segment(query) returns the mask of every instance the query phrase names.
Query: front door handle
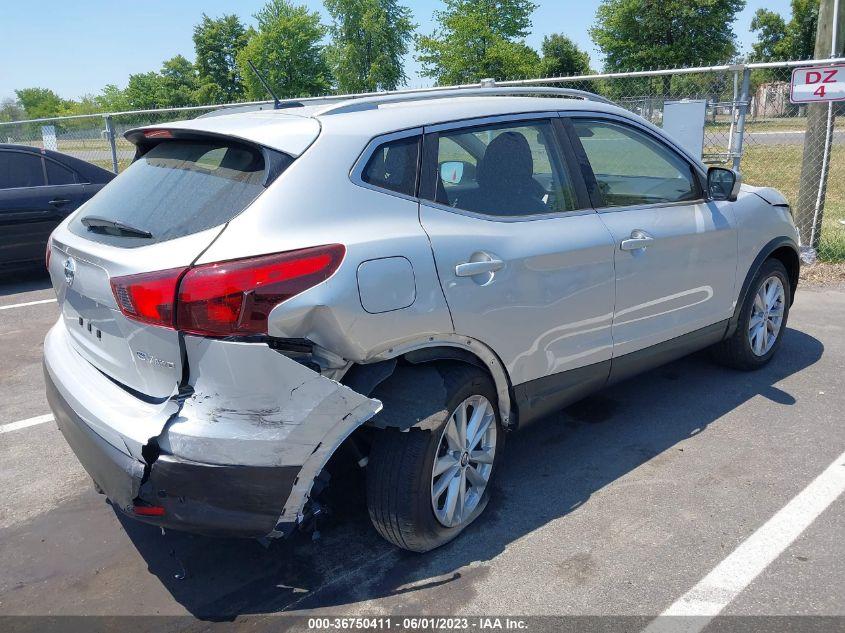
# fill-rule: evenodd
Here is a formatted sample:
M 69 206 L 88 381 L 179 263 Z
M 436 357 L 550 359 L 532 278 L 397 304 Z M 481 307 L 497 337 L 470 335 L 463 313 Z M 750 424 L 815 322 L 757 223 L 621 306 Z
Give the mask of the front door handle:
M 630 237 L 622 240 L 620 244 L 621 250 L 628 251 L 633 251 L 647 248 L 655 239 L 645 231 L 638 229 L 636 229 L 631 232 Z
M 493 273 L 503 268 L 504 262 L 498 259 L 489 259 L 489 260 L 465 262 L 455 265 L 455 274 L 459 277 L 470 277 L 483 274 Z
M 71 202 L 67 199 L 56 198 L 47 202 L 51 205 L 58 207 L 62 206 Z

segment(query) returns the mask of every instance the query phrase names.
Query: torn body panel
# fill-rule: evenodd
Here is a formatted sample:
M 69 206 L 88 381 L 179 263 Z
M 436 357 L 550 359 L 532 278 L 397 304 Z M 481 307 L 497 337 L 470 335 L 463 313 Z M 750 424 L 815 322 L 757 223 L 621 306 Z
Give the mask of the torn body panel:
M 381 410 L 381 402 L 368 398 L 261 343 L 225 341 L 185 335 L 185 348 L 190 370 L 189 383 L 193 391 L 156 441 L 163 453 L 207 465 L 234 465 L 252 468 L 296 468 L 298 474 L 288 496 L 281 490 L 276 509 L 281 521 L 292 522 L 300 518 L 314 480 L 337 447 L 357 428 Z M 284 530 L 274 530 L 270 536 L 281 536 Z
M 282 536 L 300 518 L 314 480 L 334 451 L 348 435 L 380 410 L 382 404 L 322 375 L 262 343 L 249 343 L 184 336 L 185 356 L 189 370 L 187 385 L 174 385 L 174 396 L 162 403 L 149 403 L 105 376 L 79 355 L 70 343 L 64 322 L 60 319 L 45 340 L 45 373 L 50 403 L 63 434 L 90 476 L 120 510 L 157 525 L 211 534 L 246 536 Z M 137 504 L 163 507 L 163 516 L 136 516 Z
M 256 466 L 302 465 L 336 425 L 360 425 L 380 409 L 380 402 L 365 397 L 270 348 L 266 344 L 226 341 L 185 335 L 185 347 L 190 369 L 189 382 L 193 392 L 159 438 L 158 443 L 163 452 L 195 461 L 213 464 L 236 464 Z

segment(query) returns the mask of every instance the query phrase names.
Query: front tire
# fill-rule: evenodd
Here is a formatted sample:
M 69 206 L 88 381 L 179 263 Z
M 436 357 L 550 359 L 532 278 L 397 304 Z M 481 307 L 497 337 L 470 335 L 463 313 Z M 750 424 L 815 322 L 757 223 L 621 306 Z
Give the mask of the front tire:
M 504 435 L 498 413 L 495 387 L 487 375 L 476 367 L 457 365 L 440 368 L 445 390 L 445 401 L 431 404 L 437 418 L 430 417 L 426 429 L 414 428 L 404 432 L 389 427 L 377 434 L 371 451 L 367 468 L 367 502 L 372 523 L 381 536 L 398 547 L 417 552 L 429 551 L 452 540 L 481 514 L 489 500 L 492 477 L 498 466 L 504 442 Z M 389 393 L 384 399 L 385 408 L 390 407 Z
M 754 370 L 765 366 L 775 354 L 780 346 L 787 322 L 792 296 L 792 290 L 787 271 L 782 262 L 775 259 L 768 259 L 762 265 L 749 288 L 749 292 L 743 303 L 736 329 L 733 334 L 713 348 L 713 355 L 719 363 L 741 370 Z

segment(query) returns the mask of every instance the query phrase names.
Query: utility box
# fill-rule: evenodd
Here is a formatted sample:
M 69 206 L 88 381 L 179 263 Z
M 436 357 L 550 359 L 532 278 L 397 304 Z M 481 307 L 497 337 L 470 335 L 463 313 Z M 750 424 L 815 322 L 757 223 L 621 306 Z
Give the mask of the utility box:
M 683 100 L 681 101 L 668 101 L 664 103 L 663 123 L 662 127 L 678 144 L 692 154 L 695 158 L 701 159 L 703 154 L 704 134 L 707 100 Z

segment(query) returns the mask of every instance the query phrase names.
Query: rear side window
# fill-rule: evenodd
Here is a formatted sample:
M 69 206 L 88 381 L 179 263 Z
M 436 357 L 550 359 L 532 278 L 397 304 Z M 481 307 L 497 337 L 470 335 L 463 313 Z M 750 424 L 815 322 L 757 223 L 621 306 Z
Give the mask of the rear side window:
M 41 157 L 30 153 L 14 151 L 0 151 L 0 189 L 41 186 L 45 185 Z
M 438 176 L 434 202 L 489 216 L 507 216 L 514 217 L 566 212 L 578 209 L 578 203 L 572 179 L 558 151 L 551 125 L 547 120 L 500 124 L 439 132 L 437 152 Z
M 384 143 L 377 148 L 368 161 L 361 175 L 363 181 L 374 186 L 411 196 L 415 196 L 419 147 L 419 137 L 415 136 Z
M 202 141 L 174 140 L 162 142 L 152 148 L 92 198 L 70 225 L 72 231 L 93 240 L 125 246 L 141 246 L 185 236 L 228 222 L 250 204 L 264 189 L 266 168 L 264 154 L 260 149 L 224 140 Z M 137 229 L 134 234 L 105 226 L 110 222 Z M 286 168 L 292 160 L 285 155 L 280 168 Z M 148 232 L 151 237 L 138 237 L 137 232 Z
M 51 185 L 58 185 L 73 184 L 77 182 L 77 180 L 74 172 L 60 164 L 50 159 L 45 160 L 48 184 Z

